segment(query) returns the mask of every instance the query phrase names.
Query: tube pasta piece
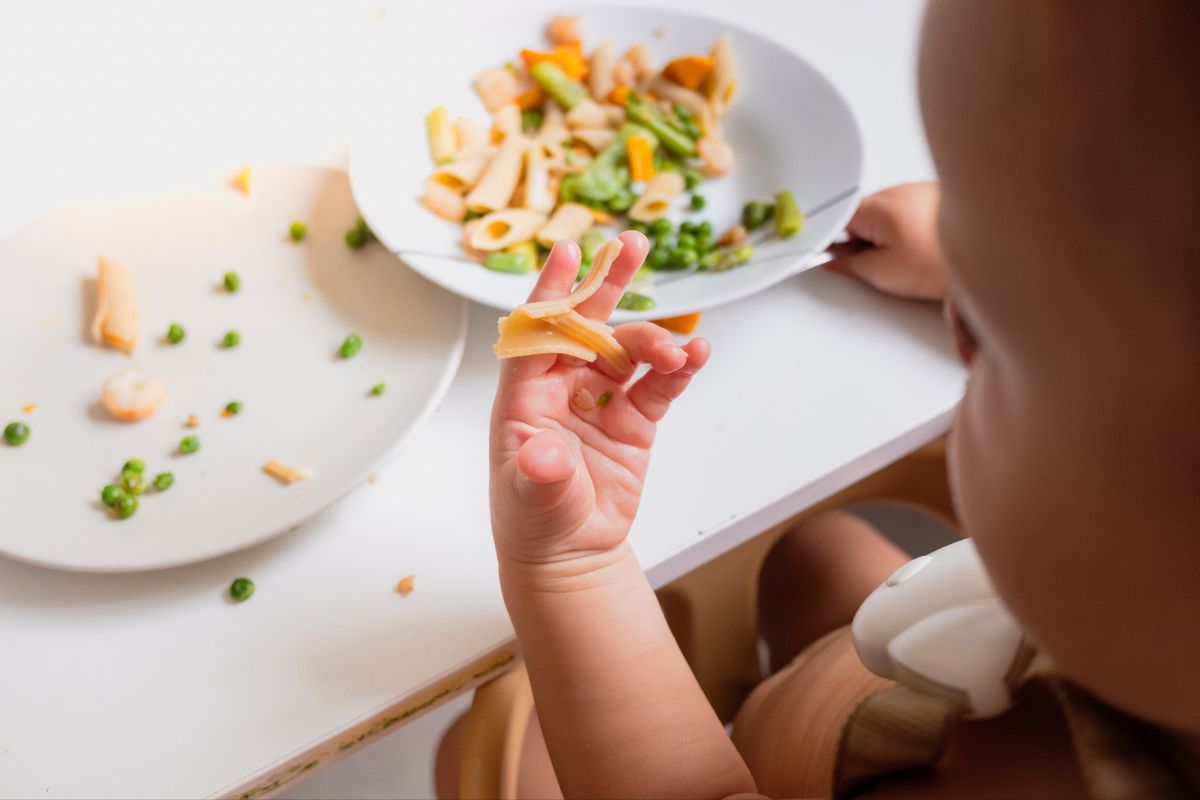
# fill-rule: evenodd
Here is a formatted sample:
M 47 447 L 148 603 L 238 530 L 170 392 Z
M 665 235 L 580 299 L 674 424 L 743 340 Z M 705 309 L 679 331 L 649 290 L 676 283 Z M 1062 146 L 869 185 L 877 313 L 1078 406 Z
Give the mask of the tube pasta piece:
M 477 121 L 464 117 L 458 117 L 454 123 L 454 130 L 456 141 L 456 154 L 459 159 L 468 155 L 487 148 L 489 144 L 489 136 L 487 130 Z
M 438 168 L 431 174 L 431 180 L 435 181 L 458 193 L 464 193 L 476 184 L 490 160 L 491 156 L 486 153 L 480 153 L 462 158 Z
M 435 175 L 427 179 L 420 201 L 428 209 L 436 215 L 444 219 L 455 222 L 461 222 L 466 212 L 466 204 L 462 194 L 444 183 L 439 181 Z
M 164 385 L 155 379 L 142 378 L 136 369 L 127 369 L 110 379 L 103 387 L 101 401 L 104 408 L 115 419 L 125 422 L 135 422 L 146 418 L 155 413 L 168 397 L 168 393 Z
M 598 101 L 604 100 L 616 85 L 613 76 L 613 69 L 616 62 L 612 40 L 604 40 L 593 52 L 591 59 L 588 80 L 589 88 L 593 97 Z
M 508 104 L 498 109 L 494 114 L 491 132 L 491 137 L 494 142 L 501 143 L 509 139 L 521 136 L 523 132 L 520 108 L 515 104 Z
M 647 79 L 654 71 L 648 48 L 643 44 L 637 44 L 630 47 L 623 56 L 623 60 L 629 63 L 633 69 L 635 81 L 641 82 Z
M 526 144 L 523 137 L 517 136 L 506 140 L 466 197 L 466 205 L 469 210 L 486 213 L 507 207 L 517 187 L 521 174 Z
M 133 270 L 123 263 L 101 256 L 98 260 L 98 273 L 95 312 L 91 328 L 93 339 L 98 343 L 130 353 L 136 348 L 138 335 L 136 281 Z
M 632 372 L 633 366 L 628 354 L 616 339 L 611 328 L 603 323 L 583 317 L 574 308 L 596 293 L 603 283 L 622 248 L 622 243 L 615 239 L 606 243 L 595 256 L 592 268 L 578 288 L 566 297 L 524 304 L 499 321 L 499 338 L 493 350 L 500 359 L 550 353 L 568 355 L 591 362 L 600 357 L 621 375 Z
M 641 196 L 635 201 L 628 214 L 631 219 L 641 222 L 652 222 L 662 216 L 669 210 L 672 200 L 684 191 L 685 183 L 681 173 L 673 171 L 665 171 L 654 176 Z
M 705 87 L 707 96 L 718 116 L 722 116 L 732 104 L 738 87 L 739 77 L 734 55 L 731 37 L 727 33 L 718 39 L 711 52 L 713 67 Z
M 555 202 L 555 196 L 550 190 L 550 161 L 544 145 L 539 141 L 533 140 L 527 146 L 523 204 L 526 208 L 546 214 L 552 212 Z
M 488 111 L 493 112 L 506 105 L 514 102 L 520 90 L 515 75 L 504 67 L 495 67 L 484 70 L 476 76 L 472 85 L 476 92 L 483 102 Z
M 458 147 L 455 133 L 450 121 L 449 114 L 445 106 L 440 106 L 430 111 L 426 117 L 426 128 L 431 157 L 435 164 L 444 164 L 455 159 Z
M 548 122 L 543 125 L 538 134 L 537 139 L 543 146 L 546 153 L 553 164 L 561 164 L 564 158 L 564 142 L 573 139 L 573 135 L 563 120 L 553 123 Z
M 305 480 L 313 475 L 311 470 L 294 467 L 276 459 L 272 459 L 265 463 L 262 468 L 263 472 L 288 485 Z
M 710 102 L 700 93 L 681 86 L 660 75 L 651 82 L 650 89 L 655 95 L 671 104 L 677 104 L 687 109 L 699 121 L 705 132 L 711 132 L 716 128 L 717 114 Z
M 570 239 L 576 241 L 593 225 L 593 218 L 591 210 L 582 204 L 574 203 L 564 203 L 557 208 L 546 223 L 537 233 L 537 242 L 546 247 L 551 247 L 556 242 L 562 239 Z
M 598 153 L 614 141 L 616 137 L 616 131 L 610 128 L 581 128 L 574 130 L 571 134 L 575 140 L 580 141 L 587 145 L 594 153 Z
M 707 136 L 697 141 L 697 152 L 703 163 L 703 172 L 710 177 L 718 177 L 726 174 L 733 168 L 735 157 L 733 148 L 727 141 L 715 137 Z
M 623 124 L 626 118 L 626 113 L 624 107 L 618 104 L 609 103 L 602 106 L 607 119 L 608 124 L 616 128 Z
M 579 46 L 582 40 L 579 31 L 579 20 L 577 16 L 559 15 L 551 18 L 546 30 L 547 37 L 554 45 L 569 46 Z
M 634 86 L 637 82 L 637 73 L 633 64 L 627 59 L 623 59 L 614 66 L 612 73 L 614 82 L 619 86 Z
M 545 225 L 547 219 L 545 214 L 534 210 L 517 208 L 507 208 L 490 213 L 479 219 L 477 225 L 473 226 L 466 242 L 472 249 L 484 252 L 498 251 L 533 238 L 537 231 Z
M 599 104 L 590 99 L 585 99 L 566 114 L 566 123 L 571 128 L 592 128 L 603 127 L 608 124 L 608 119 L 606 114 Z

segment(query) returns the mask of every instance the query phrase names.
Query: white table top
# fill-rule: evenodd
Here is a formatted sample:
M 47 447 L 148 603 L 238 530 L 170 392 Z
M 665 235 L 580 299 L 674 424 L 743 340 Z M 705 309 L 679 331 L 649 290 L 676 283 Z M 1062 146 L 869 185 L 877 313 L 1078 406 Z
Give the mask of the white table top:
M 490 353 L 496 312 L 474 306 L 462 369 L 438 412 L 372 484 L 365 486 L 294 533 L 249 551 L 191 567 L 131 576 L 75 575 L 0 560 L 0 797 L 181 797 L 236 793 L 278 777 L 278 764 L 298 773 L 313 760 L 327 761 L 390 708 L 505 647 L 513 635 L 499 595 L 486 508 L 486 427 L 497 367 Z M 251 161 L 335 161 L 357 115 L 372 104 L 368 68 L 380 47 L 394 46 L 397 28 L 421 25 L 399 4 L 329 3 L 310 13 L 296 6 L 127 4 L 61 7 L 25 3 L 0 12 L 0 98 L 5 120 L 0 162 L 0 237 L 67 201 L 154 190 Z M 715 345 L 712 363 L 663 425 L 632 541 L 653 582 L 661 585 L 945 432 L 963 378 L 934 309 L 883 298 L 845 279 L 817 270 L 743 303 L 705 315 L 700 330 Z M 718 2 L 681 1 L 783 41 L 811 60 L 846 92 L 864 128 L 868 189 L 932 175 L 916 111 L 912 74 L 919 6 L 915 0 L 784 0 L 737 3 L 735 14 Z M 234 607 L 223 598 L 231 577 L 244 574 L 258 583 L 253 601 Z M 416 573 L 416 592 L 404 599 L 391 589 L 407 573 Z

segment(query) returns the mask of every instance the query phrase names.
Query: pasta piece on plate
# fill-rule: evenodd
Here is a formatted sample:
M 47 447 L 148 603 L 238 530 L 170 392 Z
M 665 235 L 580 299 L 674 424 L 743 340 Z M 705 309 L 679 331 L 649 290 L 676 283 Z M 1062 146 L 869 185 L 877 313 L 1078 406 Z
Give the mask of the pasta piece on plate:
M 570 239 L 576 241 L 591 227 L 594 221 L 592 211 L 586 206 L 576 203 L 564 203 L 557 208 L 543 227 L 538 231 L 536 236 L 538 243 L 546 247 L 552 247 L 555 242 L 562 239 Z
M 465 198 L 468 209 L 482 213 L 486 213 L 507 207 L 515 191 L 520 178 L 526 145 L 523 137 L 514 137 L 504 142 L 475 185 Z
M 667 213 L 673 200 L 685 190 L 685 179 L 679 172 L 665 171 L 657 174 L 649 182 L 646 189 L 629 210 L 629 218 L 641 222 L 653 222 Z
M 468 247 L 483 252 L 491 252 L 504 249 L 516 244 L 530 240 L 545 225 L 547 218 L 545 214 L 528 209 L 516 208 L 506 208 L 486 215 L 478 220 L 476 225 L 472 226 L 467 237 Z
M 101 256 L 98 260 L 96 307 L 91 328 L 93 339 L 98 343 L 131 353 L 136 347 L 138 335 L 136 283 L 133 270 L 123 263 Z

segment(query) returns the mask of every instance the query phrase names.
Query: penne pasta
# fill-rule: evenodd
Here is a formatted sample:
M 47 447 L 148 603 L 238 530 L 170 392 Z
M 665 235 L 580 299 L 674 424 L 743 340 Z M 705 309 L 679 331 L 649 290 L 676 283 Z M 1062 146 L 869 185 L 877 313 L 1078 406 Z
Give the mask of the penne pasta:
M 559 120 L 553 123 L 549 122 L 544 123 L 538 134 L 537 140 L 544 148 L 553 164 L 560 166 L 564 158 L 564 143 L 574 138 L 564 121 Z
M 489 146 L 489 135 L 485 128 L 474 120 L 464 117 L 458 117 L 454 124 L 454 130 L 456 141 L 456 153 L 459 158 L 483 148 Z
M 469 210 L 486 213 L 507 207 L 520 180 L 526 147 L 525 139 L 519 135 L 505 141 L 466 197 L 466 205 Z
M 636 44 L 628 49 L 622 58 L 633 67 L 635 81 L 642 82 L 651 76 L 654 71 L 648 49 L 644 44 Z
M 593 52 L 591 59 L 588 80 L 589 88 L 593 97 L 598 101 L 603 101 L 616 85 L 613 76 L 613 69 L 615 65 L 615 58 L 612 40 L 604 40 Z
M 652 222 L 663 216 L 669 210 L 672 200 L 684 191 L 685 186 L 684 177 L 679 172 L 668 171 L 657 174 L 649 183 L 645 191 L 634 203 L 627 214 L 631 219 L 641 222 Z
M 536 238 L 538 243 L 546 247 L 551 247 L 556 242 L 563 239 L 579 240 L 582 236 L 593 224 L 593 218 L 592 211 L 586 206 L 576 203 L 566 203 L 559 206 L 546 223 L 537 231 Z
M 731 37 L 727 34 L 719 38 L 711 53 L 713 68 L 706 86 L 708 98 L 718 116 L 723 116 L 732 104 L 738 87 L 739 75 L 734 57 Z
M 700 93 L 681 86 L 660 75 L 652 81 L 649 88 L 653 94 L 673 105 L 678 105 L 690 111 L 706 132 L 714 130 L 716 124 L 717 116 L 711 103 Z
M 602 107 L 607 118 L 608 124 L 616 128 L 625 122 L 626 116 L 625 109 L 620 105 L 608 103 Z
M 535 140 L 530 142 L 527 148 L 523 206 L 529 209 L 548 214 L 552 211 L 555 203 L 555 196 L 550 190 L 550 160 L 542 142 Z
M 492 154 L 480 152 L 476 154 L 467 156 L 438 168 L 431 174 L 431 179 L 459 193 L 464 193 L 474 186 L 488 163 L 492 159 Z
M 135 349 L 138 335 L 136 282 L 133 270 L 123 263 L 101 256 L 98 260 L 98 275 L 96 287 L 96 306 L 91 329 L 92 336 L 96 342 L 130 353 Z
M 602 107 L 592 99 L 585 99 L 577 105 L 566 114 L 566 123 L 571 128 L 592 128 L 603 127 L 608 124 L 608 118 Z
M 616 131 L 610 128 L 582 128 L 574 130 L 571 134 L 575 140 L 583 142 L 596 154 L 609 145 L 616 137 Z
M 511 71 L 503 67 L 497 67 L 484 70 L 478 74 L 473 82 L 473 87 L 489 112 L 493 112 L 506 105 L 514 102 L 520 91 L 516 77 Z
M 547 218 L 545 214 L 530 209 L 506 208 L 486 215 L 478 220 L 478 224 L 471 227 L 467 240 L 468 247 L 483 252 L 494 252 L 531 239 L 545 225 Z
M 461 222 L 466 212 L 466 203 L 461 192 L 456 190 L 437 180 L 436 176 L 431 176 L 426 182 L 423 193 L 420 199 L 423 205 L 438 216 L 449 221 Z
M 494 143 L 501 143 L 512 137 L 518 137 L 522 135 L 523 131 L 520 107 L 514 104 L 508 104 L 498 109 L 494 115 L 491 131 L 491 138 Z

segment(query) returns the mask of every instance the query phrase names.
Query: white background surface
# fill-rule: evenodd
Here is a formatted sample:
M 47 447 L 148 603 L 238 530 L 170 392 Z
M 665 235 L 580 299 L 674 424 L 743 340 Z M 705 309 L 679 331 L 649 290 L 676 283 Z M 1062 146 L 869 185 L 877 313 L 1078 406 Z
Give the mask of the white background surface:
M 485 505 L 485 431 L 496 366 L 490 354 L 495 313 L 475 307 L 462 369 L 443 405 L 374 486 L 366 486 L 291 536 L 208 564 L 127 578 L 71 575 L 0 562 L 0 796 L 196 796 L 216 793 L 405 694 L 512 635 L 497 590 Z M 399 46 L 401 32 L 445 31 L 443 21 L 417 19 L 400 4 L 284 5 L 24 4 L 0 7 L 0 233 L 9 232 L 69 200 L 138 193 L 248 162 L 334 160 L 357 115 L 396 98 L 372 96 L 371 66 L 380 48 Z M 794 279 L 765 295 L 705 316 L 700 330 L 715 346 L 711 366 L 663 425 L 633 541 L 653 580 L 663 582 L 944 431 L 963 378 L 934 309 L 883 299 L 844 279 L 818 271 Z M 865 133 L 867 190 L 932 175 L 916 113 L 911 75 L 919 4 L 910 0 L 741 1 L 734 6 L 712 2 L 673 3 L 731 19 L 793 47 L 825 72 L 848 96 Z M 251 603 L 228 606 L 222 593 L 236 574 L 250 574 L 260 587 Z M 406 599 L 390 591 L 397 578 L 416 572 L 418 590 Z M 447 49 L 447 64 L 466 57 Z

